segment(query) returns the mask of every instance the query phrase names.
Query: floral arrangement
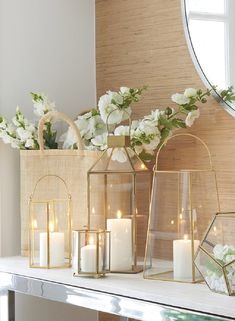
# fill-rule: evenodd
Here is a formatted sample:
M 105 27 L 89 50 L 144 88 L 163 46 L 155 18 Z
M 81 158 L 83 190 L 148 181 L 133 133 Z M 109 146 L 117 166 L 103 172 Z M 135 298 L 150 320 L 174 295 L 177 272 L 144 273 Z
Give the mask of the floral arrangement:
M 127 125 L 120 125 L 121 122 L 125 121 L 131 116 L 132 110 L 131 105 L 140 100 L 143 93 L 148 87 L 145 86 L 141 88 L 135 88 L 121 87 L 118 92 L 108 91 L 99 100 L 97 109 L 92 109 L 79 117 L 74 121 L 80 131 L 86 149 L 93 150 L 105 150 L 107 147 L 107 139 L 108 131 L 115 135 L 126 135 L 130 133 L 132 146 L 138 155 L 144 160 L 150 160 L 161 142 L 165 140 L 175 129 L 191 127 L 196 119 L 200 116 L 199 103 L 205 104 L 212 90 L 197 90 L 193 88 L 188 88 L 182 93 L 177 93 L 171 96 L 174 107 L 168 107 L 163 110 L 155 109 L 148 115 L 139 120 L 135 120 L 131 122 L 131 128 Z M 0 115 L 0 136 L 5 144 L 10 144 L 14 148 L 31 150 L 39 148 L 37 133 L 37 124 L 30 123 L 24 116 L 17 106 L 15 117 L 10 122 Z M 58 142 L 62 142 L 63 148 L 76 148 L 74 135 L 70 127 L 64 135 L 58 139 L 56 130 L 53 129 L 51 123 L 47 122 L 43 131 L 45 149 L 54 149 L 58 148 Z M 49 101 L 48 97 L 43 94 L 31 93 L 34 107 L 34 112 L 38 119 L 50 111 L 56 110 L 55 103 Z M 231 86 L 228 89 L 223 91 L 223 98 L 231 101 L 235 100 L 235 96 Z
M 181 94 L 177 93 L 172 96 L 172 101 L 176 104 L 176 109 L 172 107 L 168 107 L 164 110 L 155 109 L 150 114 L 139 120 L 132 121 L 130 129 L 128 125 L 124 126 L 119 124 L 128 118 L 128 114 L 132 114 L 131 103 L 139 101 L 143 92 L 146 88 L 133 88 L 121 87 L 118 92 L 109 91 L 104 95 L 100 97 L 98 104 L 98 109 L 93 109 L 83 115 L 79 116 L 75 122 L 79 129 L 86 148 L 92 150 L 105 150 L 107 147 L 107 142 L 108 128 L 112 128 L 113 135 L 128 135 L 130 131 L 132 146 L 137 154 L 144 160 L 150 160 L 161 142 L 169 136 L 175 129 L 191 127 L 196 119 L 200 116 L 200 110 L 196 103 L 207 103 L 207 97 L 211 95 L 211 90 L 202 91 L 201 89 L 197 90 L 193 88 L 188 88 Z M 70 128 L 69 131 L 63 136 L 64 148 L 73 148 L 75 143 L 75 138 Z
M 223 266 L 229 263 L 234 261 L 234 264 L 229 265 L 226 270 L 227 272 L 227 278 L 233 291 L 235 291 L 235 246 L 218 244 L 213 247 L 213 255 L 215 259 L 219 264 L 217 266 L 212 259 L 208 260 L 206 267 L 206 275 L 205 279 L 211 289 L 215 290 L 216 292 L 227 293 L 226 285 L 223 274 L 221 266 Z

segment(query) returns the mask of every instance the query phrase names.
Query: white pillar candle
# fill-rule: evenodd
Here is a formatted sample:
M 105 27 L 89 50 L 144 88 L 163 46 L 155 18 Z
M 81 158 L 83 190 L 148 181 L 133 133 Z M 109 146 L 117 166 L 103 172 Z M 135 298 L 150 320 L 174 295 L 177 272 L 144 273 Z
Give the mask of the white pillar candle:
M 107 229 L 112 233 L 110 234 L 111 240 L 110 264 L 111 271 L 128 271 L 132 269 L 132 258 L 133 254 L 132 249 L 132 219 L 127 219 L 121 218 L 121 213 L 122 212 L 118 211 L 118 218 L 112 219 L 107 219 Z
M 65 265 L 64 252 L 64 233 L 58 232 L 50 232 L 49 237 L 50 235 L 50 266 L 53 267 L 58 267 L 63 266 Z M 47 251 L 48 247 L 47 236 L 48 236 L 46 232 L 42 233 L 40 233 L 40 266 L 47 266 L 48 264 L 48 253 Z
M 73 272 L 76 272 L 78 268 L 78 233 L 75 231 L 73 231 L 72 234 L 72 268 Z
M 97 245 L 93 244 L 89 244 L 81 248 L 80 268 L 81 272 L 86 273 L 96 273 L 97 271 Z M 102 271 L 102 254 L 101 247 L 99 247 L 99 271 Z M 91 240 L 90 243 L 93 243 Z
M 184 239 L 180 240 L 174 240 L 173 243 L 173 259 L 174 279 L 177 280 L 188 280 L 192 279 L 193 260 L 192 253 L 192 241 L 187 239 Z M 200 244 L 199 240 L 194 240 L 194 253 L 195 253 Z

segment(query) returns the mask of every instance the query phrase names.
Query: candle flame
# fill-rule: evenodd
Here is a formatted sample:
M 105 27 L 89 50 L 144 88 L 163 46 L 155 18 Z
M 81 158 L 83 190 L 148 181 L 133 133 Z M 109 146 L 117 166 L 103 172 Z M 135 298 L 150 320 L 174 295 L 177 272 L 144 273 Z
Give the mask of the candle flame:
M 138 215 L 138 209 L 136 207 L 136 215 Z
M 36 218 L 34 221 L 33 219 L 32 226 L 33 229 L 37 229 L 38 226 Z
M 214 231 L 215 233 L 217 231 L 217 227 L 215 225 L 213 229 Z
M 53 222 L 49 222 L 49 230 L 50 232 L 54 232 L 54 226 Z
M 188 235 L 186 233 L 184 236 L 184 240 L 188 240 Z
M 183 216 L 181 213 L 179 216 L 180 220 L 182 220 Z
M 92 214 L 95 214 L 95 209 L 96 208 L 92 207 Z
M 146 169 L 146 166 L 143 164 L 141 164 L 141 169 Z
M 117 218 L 120 219 L 122 217 L 122 213 L 119 209 L 117 212 Z
M 94 244 L 94 239 L 95 238 L 91 237 L 89 239 L 89 244 L 92 245 Z
M 174 225 L 174 220 L 171 220 L 171 225 Z

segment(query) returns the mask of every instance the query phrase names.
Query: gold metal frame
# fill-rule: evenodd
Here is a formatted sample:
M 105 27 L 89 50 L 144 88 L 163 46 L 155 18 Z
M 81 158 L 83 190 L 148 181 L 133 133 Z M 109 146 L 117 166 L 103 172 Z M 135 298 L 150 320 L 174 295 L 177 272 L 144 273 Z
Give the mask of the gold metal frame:
M 204 252 L 210 259 L 214 261 L 216 265 L 220 267 L 225 281 L 227 292 L 229 296 L 235 295 L 235 294 L 232 290 L 228 280 L 226 272 L 226 268 L 235 263 L 235 260 L 223 265 L 218 261 L 203 247 L 203 243 L 206 239 L 214 224 L 215 220 L 219 217 L 230 217 L 235 219 L 235 212 L 217 212 L 213 218 L 207 230 L 204 235 L 201 243 L 195 255 L 195 259 L 197 259 L 196 258 L 200 252 L 200 250 Z M 214 289 L 211 289 L 208 283 L 205 278 L 201 272 L 199 267 L 197 265 L 195 260 L 194 259 L 194 263 L 197 269 L 201 275 L 206 284 L 211 291 L 217 293 Z
M 198 248 L 194 255 L 194 226 L 192 208 L 192 188 L 191 184 L 192 178 L 192 173 L 199 172 L 199 173 L 208 172 L 213 173 L 214 178 L 215 182 L 216 194 L 218 209 L 220 212 L 220 202 L 219 197 L 217 180 L 216 171 L 213 169 L 211 153 L 207 145 L 203 140 L 196 136 L 192 134 L 188 133 L 183 133 L 181 134 L 177 134 L 167 138 L 160 146 L 156 155 L 156 162 L 153 171 L 153 181 L 152 186 L 155 186 L 156 175 L 161 173 L 178 174 L 178 183 L 180 174 L 185 172 L 189 173 L 189 186 L 190 208 L 190 228 L 191 242 L 192 264 L 192 280 L 189 281 L 185 280 L 174 280 L 174 278 L 161 278 L 157 276 L 174 272 L 172 270 L 164 272 L 156 273 L 153 275 L 147 275 L 147 272 L 150 268 L 147 263 L 147 259 L 152 260 L 153 257 L 147 258 L 148 252 L 148 245 L 150 242 L 150 236 L 149 234 L 150 230 L 152 207 L 153 202 L 154 198 L 154 192 L 152 188 L 152 190 L 149 211 L 149 219 L 147 237 L 145 253 L 144 266 L 144 270 L 143 277 L 146 279 L 152 279 L 166 281 L 172 281 L 182 283 L 198 283 L 203 281 L 203 279 L 196 279 L 196 268 L 194 262 L 194 260 L 199 250 Z M 167 143 L 170 140 L 180 136 L 184 136 L 191 137 L 199 141 L 205 148 L 208 155 L 209 161 L 209 169 L 198 169 L 176 170 L 158 170 L 159 156 L 162 149 Z M 180 195 L 179 184 L 178 185 L 178 223 L 179 221 L 179 216 L 181 211 L 179 207 L 179 199 Z M 178 230 L 179 232 L 179 225 Z
M 107 218 L 108 220 L 107 209 L 107 181 L 108 175 L 112 175 L 115 174 L 119 175 L 126 174 L 132 175 L 132 184 L 130 206 L 130 216 L 132 219 L 132 239 L 133 263 L 132 270 L 126 271 L 111 271 L 111 273 L 118 273 L 133 274 L 138 273 L 143 271 L 143 266 L 138 266 L 137 261 L 137 215 L 135 210 L 136 206 L 136 176 L 140 174 L 143 175 L 150 175 L 150 181 L 152 173 L 146 166 L 131 146 L 130 139 L 131 119 L 129 114 L 124 110 L 128 118 L 129 124 L 129 136 L 117 136 L 109 135 L 107 140 L 108 144 L 107 148 L 89 170 L 87 174 L 87 184 L 88 206 L 88 229 L 92 228 L 91 227 L 91 199 L 90 195 L 91 183 L 91 175 L 103 175 L 104 177 L 105 194 L 104 197 L 104 206 L 105 210 L 104 217 L 104 224 L 106 230 L 107 228 Z M 125 151 L 128 158 L 128 161 L 131 166 L 131 170 L 117 170 L 113 171 L 108 169 L 109 164 L 112 158 L 114 150 L 120 148 L 121 148 Z M 112 149 L 108 159 L 105 170 L 98 171 L 94 169 L 100 160 L 101 161 L 108 149 Z M 130 148 L 133 154 L 138 160 L 142 164 L 143 164 L 139 170 L 136 170 L 134 166 L 128 151 L 128 148 Z M 108 115 L 106 123 L 108 133 L 110 132 L 108 122 L 108 120 L 111 114 L 117 110 L 114 110 Z
M 48 174 L 50 175 L 45 175 L 38 179 L 35 185 L 33 192 L 30 197 L 29 206 L 29 225 L 30 223 L 29 230 L 29 266 L 32 268 L 45 268 L 49 269 L 54 268 L 71 268 L 71 200 L 71 195 L 69 192 L 68 187 L 66 183 L 60 176 L 56 175 L 52 175 Z M 54 212 L 55 204 L 60 202 L 67 203 L 67 223 L 68 223 L 66 232 L 68 233 L 67 246 L 68 244 L 68 253 L 67 258 L 65 255 L 65 264 L 61 266 L 51 266 L 50 241 L 50 205 L 52 205 L 53 226 L 56 226 L 55 221 L 55 214 Z M 36 265 L 35 261 L 34 236 L 35 236 L 34 217 L 34 204 L 46 204 L 46 223 L 47 243 L 47 266 Z M 62 182 L 65 188 L 67 194 L 67 198 L 63 199 L 38 200 L 34 200 L 34 196 L 40 182 L 49 177 L 53 177 L 56 178 Z
M 77 263 L 76 272 L 72 275 L 76 277 L 79 276 L 92 277 L 97 278 L 105 276 L 105 274 L 110 272 L 110 248 L 111 250 L 110 241 L 110 231 L 102 230 L 93 230 L 86 229 L 82 230 L 77 230 L 72 232 L 77 234 L 78 237 L 76 239 L 78 243 L 78 254 L 77 252 L 78 258 Z M 95 237 L 96 243 L 96 268 L 94 272 L 82 272 L 80 267 L 81 257 L 81 250 L 82 246 L 87 245 L 89 244 L 88 237 L 89 236 L 93 234 Z M 104 237 L 104 246 L 101 252 L 102 254 L 102 261 L 107 263 L 106 264 L 106 268 L 101 269 L 99 268 L 100 250 L 99 252 L 101 238 L 99 237 L 102 233 Z M 81 244 L 81 239 L 82 235 L 85 235 L 85 240 L 86 240 L 84 245 Z M 108 256 L 108 262 L 106 262 L 107 258 Z

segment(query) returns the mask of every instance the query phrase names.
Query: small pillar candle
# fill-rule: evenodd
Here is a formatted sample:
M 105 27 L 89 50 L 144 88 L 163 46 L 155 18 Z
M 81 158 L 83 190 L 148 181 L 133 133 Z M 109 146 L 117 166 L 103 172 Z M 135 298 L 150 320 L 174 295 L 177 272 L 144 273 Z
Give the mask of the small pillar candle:
M 99 271 L 97 271 L 97 254 L 98 256 L 97 250 L 97 246 L 94 242 L 93 238 L 90 238 L 89 243 L 89 244 L 82 247 L 81 250 L 80 268 L 81 272 L 86 273 L 95 273 L 101 271 L 102 271 L 102 254 L 101 247 L 99 247 L 99 255 L 98 262 L 99 266 L 98 267 Z
M 188 280 L 192 279 L 193 260 L 192 251 L 192 240 L 188 240 L 186 234 L 184 238 L 185 239 L 178 240 L 174 240 L 173 243 L 173 261 L 174 279 L 177 280 Z M 194 253 L 195 253 L 200 243 L 199 240 L 194 240 Z

